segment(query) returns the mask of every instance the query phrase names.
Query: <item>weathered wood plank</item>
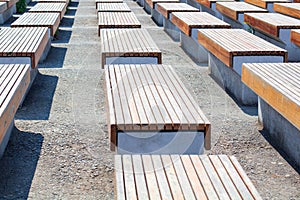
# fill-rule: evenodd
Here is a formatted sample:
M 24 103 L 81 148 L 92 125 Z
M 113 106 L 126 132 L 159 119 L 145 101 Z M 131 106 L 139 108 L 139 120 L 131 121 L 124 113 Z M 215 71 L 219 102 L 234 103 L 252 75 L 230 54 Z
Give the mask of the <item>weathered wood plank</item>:
M 185 3 L 157 3 L 157 11 L 161 13 L 165 18 L 169 19 L 169 14 L 173 12 L 199 12 L 200 10 L 193 7 Z
M 274 3 L 274 11 L 277 12 L 293 17 L 300 19 L 300 3 Z

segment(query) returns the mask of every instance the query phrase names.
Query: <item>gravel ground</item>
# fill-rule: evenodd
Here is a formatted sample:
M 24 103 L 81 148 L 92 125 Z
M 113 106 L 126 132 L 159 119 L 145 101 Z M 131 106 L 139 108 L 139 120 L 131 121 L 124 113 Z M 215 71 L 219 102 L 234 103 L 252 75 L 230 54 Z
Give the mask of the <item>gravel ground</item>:
M 14 130 L 4 156 L 0 161 L 0 199 L 113 199 L 113 153 L 109 149 L 109 145 L 106 121 L 104 85 L 104 75 L 100 65 L 100 41 L 97 35 L 97 20 L 94 0 L 82 0 L 78 2 L 72 2 L 63 21 L 46 61 L 39 66 L 39 73 L 23 105 L 17 112 Z M 257 123 L 257 107 L 240 107 L 209 75 L 207 66 L 196 63 L 187 56 L 178 43 L 172 41 L 162 28 L 156 26 L 148 15 L 134 1 L 126 1 L 141 22 L 142 26 L 148 30 L 163 53 L 163 63 L 172 65 L 186 86 L 194 96 L 197 101 L 212 124 L 212 150 L 205 153 L 235 155 L 246 172 L 264 199 L 300 199 L 300 176 L 285 160 L 283 156 L 270 145 Z

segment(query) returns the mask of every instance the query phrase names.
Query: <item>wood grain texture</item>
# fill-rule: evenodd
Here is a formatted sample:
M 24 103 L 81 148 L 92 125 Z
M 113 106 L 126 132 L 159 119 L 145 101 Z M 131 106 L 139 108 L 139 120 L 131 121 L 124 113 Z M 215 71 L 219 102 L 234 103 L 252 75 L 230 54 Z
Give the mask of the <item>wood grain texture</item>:
M 204 29 L 207 28 L 228 28 L 232 27 L 230 25 L 208 13 L 204 12 L 174 12 L 173 14 L 172 12 L 172 17 L 171 21 L 183 32 L 187 35 L 191 37 L 191 30 L 194 28 Z
M 60 19 L 62 19 L 65 13 L 67 8 L 67 4 L 65 3 L 37 3 L 36 5 L 31 8 L 28 12 L 41 13 L 59 13 L 60 15 Z
M 283 3 L 288 3 L 292 1 L 290 0 L 244 0 L 244 2 L 252 4 L 262 8 L 266 9 L 268 4 L 278 3 L 282 2 Z
M 198 40 L 200 44 L 213 54 L 225 64 L 229 67 L 232 67 L 232 62 L 233 56 L 263 56 L 270 55 L 279 56 L 283 56 L 284 60 L 287 61 L 287 51 L 272 44 L 244 30 L 236 29 L 202 29 L 198 31 Z
M 300 63 L 280 63 L 276 64 L 274 63 L 272 64 L 244 64 L 242 71 L 242 81 L 250 88 L 259 96 L 263 99 L 272 107 L 295 126 L 297 128 L 300 130 L 300 118 L 299 114 L 300 108 L 300 83 L 299 85 Z
M 277 12 L 293 17 L 300 19 L 300 3 L 275 3 L 274 6 L 274 11 Z
M 199 106 L 194 100 L 191 95 L 182 83 L 171 67 L 167 65 L 111 65 L 106 67 L 106 83 L 109 97 L 108 110 L 110 112 L 108 122 L 111 127 L 110 131 L 114 128 L 114 132 L 123 131 L 179 131 L 198 131 L 205 132 L 205 148 L 210 149 L 210 123 L 201 110 Z M 110 142 L 116 142 L 115 138 Z
M 200 10 L 193 7 L 185 3 L 157 3 L 157 11 L 161 13 L 165 18 L 169 19 L 169 14 L 173 12 L 199 12 Z
M 153 10 L 155 8 L 155 4 L 158 3 L 178 3 L 181 1 L 179 0 L 145 0 L 145 1 Z
M 300 20 L 287 16 L 277 13 L 246 13 L 244 16 L 244 21 L 248 24 L 254 28 L 259 30 L 274 37 L 279 37 L 279 33 L 280 29 L 295 29 L 300 28 Z
M 97 11 L 100 12 L 131 12 L 131 10 L 126 3 L 98 3 L 97 7 Z
M 127 171 L 123 170 L 123 176 L 125 177 L 134 174 L 143 177 L 141 180 L 137 179 L 134 179 L 134 186 L 131 180 L 127 185 L 126 179 L 122 181 L 125 183 L 121 185 L 120 181 L 116 181 L 116 187 L 121 187 L 121 189 L 115 189 L 121 193 L 117 193 L 116 199 L 124 199 L 123 191 L 123 187 L 125 187 L 125 191 L 132 187 L 136 189 L 137 199 L 143 199 L 149 195 L 151 196 L 152 191 L 157 195 L 152 198 L 159 199 L 239 199 L 260 200 L 262 199 L 242 168 L 234 156 L 220 155 L 161 155 L 115 155 L 115 161 L 119 170 L 120 166 L 135 166 L 137 162 L 145 170 L 136 172 L 132 167 L 126 168 L 132 171 Z M 145 186 L 144 182 L 144 177 L 147 183 L 146 187 L 140 187 L 141 185 Z M 125 199 L 129 199 L 126 195 Z

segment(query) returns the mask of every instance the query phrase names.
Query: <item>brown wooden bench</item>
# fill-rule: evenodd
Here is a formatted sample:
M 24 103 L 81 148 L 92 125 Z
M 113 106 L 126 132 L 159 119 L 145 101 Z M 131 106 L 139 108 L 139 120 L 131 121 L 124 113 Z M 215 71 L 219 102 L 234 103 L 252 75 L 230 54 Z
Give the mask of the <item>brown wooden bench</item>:
M 251 64 L 243 64 L 242 81 L 260 97 L 259 112 L 259 121 L 263 123 L 264 129 L 268 130 L 268 136 L 272 139 L 272 143 L 280 149 L 282 149 L 290 159 L 294 161 L 299 168 L 300 166 L 300 151 L 299 147 L 300 141 L 300 117 L 299 113 L 300 109 L 300 63 L 255 63 Z
M 122 64 L 122 62 L 136 64 L 134 63 L 157 64 L 161 64 L 162 60 L 162 54 L 148 32 L 144 29 L 102 29 L 100 35 L 102 43 L 101 48 L 102 64 L 102 68 L 104 68 L 104 65 L 111 63 L 118 64 Z
M 158 12 L 159 12 L 167 19 L 171 19 L 171 16 L 172 12 L 199 12 L 199 9 L 193 7 L 185 3 L 157 3 L 157 8 Z
M 130 199 L 199 199 L 203 200 L 208 199 L 239 199 L 258 200 L 262 199 L 255 188 L 253 184 L 246 174 L 237 160 L 234 156 L 220 155 L 141 155 L 115 155 L 115 199 L 121 200 Z
M 62 19 L 63 18 L 67 8 L 67 4 L 65 3 L 38 3 L 30 9 L 29 12 L 38 13 L 59 13 L 60 15 L 60 19 Z
M 242 28 L 246 29 L 247 27 L 244 23 L 244 13 L 259 13 L 268 12 L 267 10 L 244 2 L 217 2 L 216 7 L 216 8 L 223 16 L 223 20 L 226 22 L 231 24 L 233 28 Z
M 14 123 L 14 117 L 17 110 L 22 100 L 29 85 L 30 81 L 30 65 L 10 64 L 0 64 L 0 106 L 0 159 L 3 154 L 7 145 Z
M 105 70 L 106 76 L 106 85 L 108 125 L 112 150 L 116 144 L 118 148 L 118 152 L 143 153 L 152 153 L 163 152 L 168 154 L 173 153 L 199 153 L 203 151 L 203 144 L 206 149 L 210 149 L 210 124 L 198 105 L 170 66 L 166 65 L 108 65 Z
M 100 33 L 101 29 L 116 28 L 141 28 L 141 24 L 133 12 L 98 12 L 98 34 L 100 37 Z
M 255 29 L 255 34 L 276 45 L 287 50 L 289 53 L 288 61 L 300 61 L 300 57 L 299 56 L 300 52 L 299 48 L 292 45 L 290 38 L 291 29 L 300 29 L 300 20 L 284 15 L 277 13 L 247 13 L 244 17 L 246 23 L 250 25 L 251 27 Z
M 50 31 L 50 34 L 53 38 L 58 28 L 60 21 L 60 17 L 59 13 L 24 13 L 24 14 L 20 16 L 17 20 L 12 23 L 11 26 L 12 28 L 21 27 L 48 27 Z
M 172 12 L 172 22 L 175 26 L 179 28 L 181 32 L 180 35 L 180 40 L 181 46 L 193 59 L 199 61 L 197 62 L 203 63 L 208 61 L 208 54 L 206 50 L 198 43 L 198 29 L 217 28 L 230 28 L 231 26 L 223 21 L 206 12 Z
M 178 3 L 181 1 L 179 0 L 145 0 L 145 2 L 151 7 L 149 8 L 155 9 L 155 5 L 158 3 Z
M 47 45 L 50 46 L 50 40 L 48 32 L 48 28 L 42 27 L 32 27 L 28 28 L 1 28 L 0 33 L 0 63 L 5 63 L 9 62 L 16 63 L 23 63 L 30 64 L 33 69 L 37 67 L 37 65 L 43 54 L 48 53 L 44 51 L 46 51 Z
M 200 29 L 199 31 L 198 39 L 199 43 L 207 49 L 210 53 L 210 58 L 209 66 L 212 74 L 223 87 L 235 96 L 240 103 L 247 105 L 256 104 L 257 102 L 257 97 L 249 88 L 245 87 L 240 78 L 242 69 L 242 64 L 249 62 L 283 62 L 287 61 L 287 51 L 272 44 L 244 30 L 238 29 Z
M 98 9 L 98 3 L 123 3 L 123 0 L 95 0 L 96 5 L 96 9 Z
M 244 2 L 252 4 L 262 8 L 266 9 L 270 12 L 274 12 L 274 7 L 273 9 L 274 3 L 289 3 L 293 1 L 291 0 L 244 0 Z
M 300 46 L 300 29 L 292 29 L 291 32 L 291 42 L 299 46 Z
M 293 17 L 300 19 L 300 3 L 275 3 L 274 6 L 274 11 L 277 12 Z
M 97 8 L 98 12 L 131 12 L 131 10 L 126 3 L 98 3 L 98 4 Z

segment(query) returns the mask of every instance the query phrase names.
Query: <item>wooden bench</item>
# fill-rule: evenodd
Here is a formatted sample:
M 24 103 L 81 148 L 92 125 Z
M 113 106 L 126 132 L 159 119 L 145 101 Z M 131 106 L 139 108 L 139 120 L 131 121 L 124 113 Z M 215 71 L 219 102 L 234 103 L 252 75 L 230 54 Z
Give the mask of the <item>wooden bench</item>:
M 20 64 L 24 63 L 26 64 L 30 64 L 33 69 L 37 67 L 38 62 L 44 60 L 50 48 L 50 38 L 48 32 L 48 28 L 42 27 L 27 27 L 25 28 L 1 28 L 0 33 L 0 63 L 14 64 L 15 63 Z
M 12 23 L 11 26 L 12 28 L 21 27 L 48 27 L 50 31 L 50 34 L 53 38 L 58 28 L 60 21 L 60 17 L 59 13 L 24 13 L 24 14 L 20 16 L 17 20 Z
M 30 65 L 9 64 L 0 64 L 0 95 L 1 93 L 0 100 L 0 159 L 4 152 L 8 142 L 14 123 L 14 117 L 17 110 L 22 100 L 29 85 L 30 81 Z
M 144 154 L 163 153 L 169 154 L 178 153 L 187 153 L 198 154 L 203 152 L 203 147 L 210 150 L 210 124 L 198 105 L 170 66 L 166 65 L 111 65 L 106 67 L 106 89 L 108 113 L 108 125 L 112 150 L 116 145 L 119 153 L 140 153 Z
M 173 12 L 172 15 L 172 23 L 176 26 L 181 30 L 180 36 L 180 40 L 181 46 L 190 56 L 199 62 L 208 62 L 208 54 L 206 50 L 198 43 L 198 29 L 217 28 L 230 28 L 231 26 L 223 21 L 206 12 Z
M 293 45 L 290 39 L 291 35 L 291 29 L 300 29 L 300 20 L 290 17 L 277 13 L 248 13 L 244 15 L 245 19 L 245 22 L 255 29 L 255 35 L 256 35 L 278 46 L 287 50 L 289 54 L 288 59 L 290 61 L 300 61 L 300 48 Z
M 102 43 L 101 47 L 102 65 L 103 69 L 105 64 L 161 64 L 162 60 L 162 54 L 148 32 L 144 29 L 102 29 L 100 35 Z
M 300 29 L 292 29 L 291 32 L 291 42 L 298 46 L 300 46 Z
M 38 3 L 30 9 L 29 12 L 38 13 L 59 13 L 60 15 L 60 19 L 62 19 L 63 18 L 67 8 L 67 4 L 65 3 Z
M 257 63 L 252 64 L 243 64 L 242 81 L 259 96 L 259 121 L 263 123 L 264 129 L 268 131 L 268 135 L 272 140 L 276 147 L 284 151 L 289 158 L 300 168 L 300 151 L 299 147 L 300 141 L 300 117 L 299 113 L 300 109 L 300 63 Z
M 201 200 L 210 199 L 254 199 L 258 200 L 262 199 L 255 188 L 253 184 L 246 174 L 237 160 L 234 156 L 220 155 L 141 155 L 115 155 L 115 199 L 121 200 L 130 199 L 197 199 Z
M 131 10 L 126 3 L 98 3 L 97 10 L 99 12 L 131 12 Z
M 244 13 L 259 13 L 268 12 L 267 10 L 244 2 L 217 2 L 216 7 L 216 8 L 223 16 L 223 20 L 228 23 L 234 28 L 241 28 L 246 29 L 249 27 L 248 26 L 244 24 Z
M 69 0 L 32 0 L 32 2 L 43 3 L 66 3 L 68 5 L 69 4 Z
M 98 9 L 98 3 L 123 3 L 123 0 L 95 0 L 96 5 L 96 9 Z
M 241 104 L 248 105 L 252 105 L 257 103 L 257 96 L 241 82 L 241 78 L 242 64 L 250 62 L 287 62 L 287 51 L 272 44 L 242 29 L 200 29 L 198 35 L 198 42 L 209 51 L 209 66 L 211 73 L 219 83 L 223 86 L 225 90 L 233 94 Z
M 252 4 L 262 8 L 266 9 L 270 12 L 274 12 L 274 7 L 273 9 L 274 3 L 289 3 L 293 1 L 291 0 L 244 0 L 244 2 Z
M 16 2 L 17 4 L 18 0 L 0 0 L 0 24 L 4 24 L 9 18 L 13 16 L 14 13 L 16 13 Z
M 100 33 L 101 29 L 116 28 L 141 28 L 141 24 L 133 12 L 98 12 L 98 34 L 100 37 Z
M 300 19 L 300 3 L 275 3 L 274 6 L 274 11 L 280 13 L 293 17 Z

